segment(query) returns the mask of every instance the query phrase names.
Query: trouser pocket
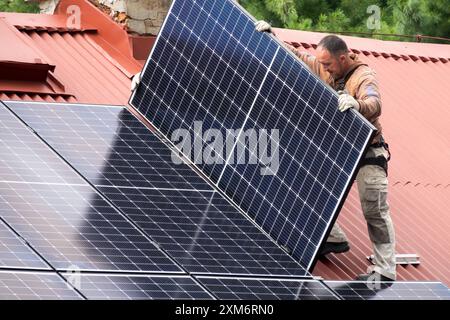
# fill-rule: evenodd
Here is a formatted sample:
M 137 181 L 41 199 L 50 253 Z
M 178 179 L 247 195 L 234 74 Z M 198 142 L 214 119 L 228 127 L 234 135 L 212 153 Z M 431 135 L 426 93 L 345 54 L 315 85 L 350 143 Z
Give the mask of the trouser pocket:
M 377 244 L 390 243 L 394 241 L 392 221 L 390 217 L 389 208 L 387 201 L 387 191 L 388 181 L 383 169 L 377 166 L 365 166 L 365 173 L 362 178 L 358 181 L 360 194 L 361 206 L 368 226 L 369 236 L 372 242 Z

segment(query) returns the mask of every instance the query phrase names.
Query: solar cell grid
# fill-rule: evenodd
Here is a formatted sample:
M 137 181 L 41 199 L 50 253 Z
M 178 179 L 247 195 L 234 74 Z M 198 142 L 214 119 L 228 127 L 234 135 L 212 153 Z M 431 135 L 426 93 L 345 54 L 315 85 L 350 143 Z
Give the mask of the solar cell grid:
M 171 162 L 170 151 L 159 139 L 126 110 L 115 107 L 81 105 L 8 103 L 9 107 L 17 114 L 60 154 L 90 181 L 108 199 L 153 240 L 188 271 L 197 273 L 238 274 L 288 275 L 303 276 L 307 274 L 304 269 L 217 192 L 212 191 L 211 187 L 186 165 L 176 165 Z M 109 172 L 124 172 L 125 167 L 141 172 L 147 167 L 135 168 L 135 159 L 145 159 L 146 166 L 155 168 L 155 174 L 147 175 L 113 175 L 114 179 L 105 179 Z M 110 159 L 126 158 L 130 161 L 114 161 Z M 141 145 L 139 141 L 151 141 L 151 144 Z M 85 127 L 86 119 L 93 124 Z M 128 147 L 122 149 L 123 140 Z M 109 150 L 106 152 L 96 152 L 100 150 Z M 157 146 L 156 150 L 150 147 Z
M 220 299 L 227 300 L 272 300 L 276 299 L 283 300 L 338 300 L 339 298 L 331 291 L 318 281 L 314 280 L 309 280 L 265 278 L 246 278 L 196 277 L 200 282 Z
M 43 272 L 26 272 L 0 271 L 0 300 L 79 300 L 84 298 L 72 288 L 59 276 L 55 273 Z
M 57 270 L 66 270 L 76 268 L 81 270 L 151 272 L 181 272 L 180 268 L 153 245 L 151 241 L 135 228 L 97 193 L 88 185 L 67 185 L 63 188 L 59 185 L 38 184 L 30 183 L 10 183 L 0 182 L 0 215 L 11 226 Z
M 25 244 L 23 240 L 17 235 L 0 219 L 0 268 L 10 268 L 33 269 L 51 269 L 29 246 Z
M 158 276 L 136 275 L 98 274 L 80 274 L 78 283 L 80 292 L 89 300 L 102 299 L 100 300 L 108 299 L 119 300 L 162 299 L 166 300 L 171 299 L 177 299 L 190 300 L 195 299 L 208 300 L 213 298 L 211 294 L 206 291 L 194 281 L 191 277 L 185 276 Z

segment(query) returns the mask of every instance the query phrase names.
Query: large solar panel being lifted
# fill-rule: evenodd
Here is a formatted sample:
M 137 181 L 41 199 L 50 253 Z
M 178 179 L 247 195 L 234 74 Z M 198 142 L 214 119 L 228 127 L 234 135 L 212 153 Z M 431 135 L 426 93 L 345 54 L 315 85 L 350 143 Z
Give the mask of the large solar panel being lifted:
M 214 1 L 174 0 L 144 69 L 141 82 L 129 102 L 195 163 L 203 172 L 280 245 L 286 248 L 305 268 L 311 268 L 318 249 L 344 201 L 360 159 L 375 129 L 363 117 L 353 110 L 341 114 L 337 109 L 337 94 L 325 85 L 272 36 L 254 31 L 254 22 L 233 0 Z M 219 132 L 223 138 L 221 152 L 206 152 L 212 141 L 220 140 Z M 266 144 L 250 143 L 252 133 L 266 138 Z M 192 139 L 180 142 L 180 130 L 187 131 Z M 200 153 L 194 150 L 200 142 Z M 185 148 L 193 143 L 193 148 Z
M 154 241 L 189 272 L 213 274 L 306 276 L 307 272 L 291 257 L 217 192 L 190 167 L 184 164 L 174 165 L 170 155 L 170 149 L 151 132 L 136 118 L 124 108 L 101 106 L 7 102 L 8 106 L 43 139 L 92 183 L 107 198 Z M 140 164 L 140 172 L 133 167 L 136 163 Z M 141 172 L 151 172 L 151 174 L 140 175 Z
M 409 282 L 405 281 L 389 282 L 385 282 L 369 281 L 365 282 L 357 281 L 325 281 L 324 283 L 341 297 L 345 300 L 450 300 L 450 290 L 446 286 L 439 282 Z

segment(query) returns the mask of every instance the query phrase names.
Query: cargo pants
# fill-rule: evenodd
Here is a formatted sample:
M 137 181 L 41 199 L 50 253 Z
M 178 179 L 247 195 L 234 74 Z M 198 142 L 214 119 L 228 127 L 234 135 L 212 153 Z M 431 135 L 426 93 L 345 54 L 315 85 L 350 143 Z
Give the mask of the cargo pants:
M 395 242 L 395 235 L 392 219 L 391 221 L 389 206 L 387 201 L 388 183 L 387 175 L 383 168 L 376 165 L 365 165 L 360 168 L 356 178 L 362 210 L 367 223 L 369 236 L 374 251 L 375 265 L 370 267 L 368 271 L 370 272 L 374 271 L 387 277 L 394 280 L 396 279 Z M 341 242 L 348 241 L 346 235 L 337 223 L 333 227 L 329 236 L 326 242 Z M 376 157 L 382 155 L 387 158 L 388 154 L 384 147 L 378 148 L 369 148 L 366 157 Z

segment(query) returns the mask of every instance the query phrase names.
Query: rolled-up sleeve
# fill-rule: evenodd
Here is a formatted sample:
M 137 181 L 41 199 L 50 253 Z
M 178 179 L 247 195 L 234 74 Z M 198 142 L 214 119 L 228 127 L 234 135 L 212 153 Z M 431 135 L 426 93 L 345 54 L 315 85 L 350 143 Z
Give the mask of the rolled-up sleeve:
M 286 46 L 301 60 L 309 67 L 309 69 L 323 80 L 326 81 L 329 79 L 329 73 L 324 70 L 322 66 L 317 60 L 315 56 L 306 51 L 303 51 L 296 48 L 291 45 L 286 43 Z
M 374 72 L 367 72 L 362 75 L 359 81 L 360 85 L 356 91 L 355 97 L 359 104 L 360 108 L 359 112 L 367 119 L 371 121 L 377 118 L 381 115 L 381 98 L 378 85 Z

